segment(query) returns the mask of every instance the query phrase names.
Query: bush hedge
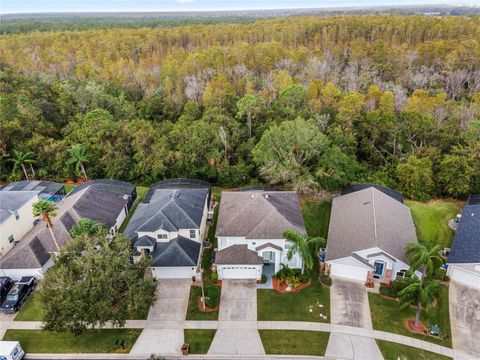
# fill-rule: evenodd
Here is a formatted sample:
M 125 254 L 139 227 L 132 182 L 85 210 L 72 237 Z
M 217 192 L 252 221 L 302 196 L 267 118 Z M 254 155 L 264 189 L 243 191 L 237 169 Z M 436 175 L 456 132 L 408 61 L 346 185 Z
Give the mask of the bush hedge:
M 217 287 L 213 285 L 204 285 L 205 301 L 205 305 L 210 308 L 214 308 L 219 305 L 220 297 L 220 288 Z

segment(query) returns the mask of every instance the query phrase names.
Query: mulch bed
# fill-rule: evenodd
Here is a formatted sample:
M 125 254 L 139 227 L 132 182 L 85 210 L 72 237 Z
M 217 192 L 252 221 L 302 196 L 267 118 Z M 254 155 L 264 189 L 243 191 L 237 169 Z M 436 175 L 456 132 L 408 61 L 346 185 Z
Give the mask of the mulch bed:
M 273 289 L 279 293 L 298 292 L 307 287 L 311 285 L 311 279 L 310 279 L 305 283 L 300 283 L 299 286 L 295 288 L 291 288 L 291 291 L 286 291 L 287 285 L 283 283 L 279 280 L 274 278 L 272 278 Z
M 415 320 L 411 319 L 407 321 L 407 327 L 409 331 L 420 334 L 424 334 L 425 331 L 427 331 L 427 329 L 424 324 L 420 321 L 418 327 L 415 327 Z
M 388 295 L 382 294 L 380 292 L 380 296 L 385 299 L 393 301 L 399 302 L 399 299 Z
M 322 282 L 321 277 L 319 277 L 319 283 L 325 288 L 330 289 L 331 287 L 331 285 L 328 285 Z
M 210 308 L 206 306 L 205 305 L 205 310 L 203 307 L 202 300 L 201 302 L 201 297 L 199 297 L 197 303 L 199 310 L 202 312 L 208 313 L 218 311 L 219 309 L 219 305 L 218 305 L 214 308 Z

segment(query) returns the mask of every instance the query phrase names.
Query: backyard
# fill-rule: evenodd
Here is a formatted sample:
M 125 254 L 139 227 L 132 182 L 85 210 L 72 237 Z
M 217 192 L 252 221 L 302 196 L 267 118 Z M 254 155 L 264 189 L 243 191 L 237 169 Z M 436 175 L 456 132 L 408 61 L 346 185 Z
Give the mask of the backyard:
M 330 334 L 325 332 L 305 331 L 281 330 L 259 330 L 260 335 L 266 354 L 285 355 L 303 355 L 322 356 L 325 354 Z
M 440 338 L 428 335 L 418 334 L 412 332 L 407 329 L 407 320 L 415 318 L 415 308 L 411 307 L 401 310 L 399 302 L 392 300 L 386 299 L 377 294 L 369 293 L 369 300 L 372 317 L 372 321 L 374 329 L 413 337 L 451 348 L 452 344 L 449 315 L 448 292 L 448 287 L 442 285 L 440 293 L 436 300 L 436 306 L 432 308 L 422 309 L 421 316 L 421 320 L 425 326 L 429 327 L 436 324 L 440 327 L 441 331 Z
M 215 335 L 216 330 L 195 329 L 184 329 L 184 335 L 185 343 L 189 344 L 190 348 L 189 353 L 192 354 L 205 354 L 207 353 Z
M 376 340 L 380 350 L 383 356 L 386 360 L 395 360 L 399 359 L 404 360 L 448 360 L 452 358 L 444 356 L 438 354 L 412 347 L 403 345 L 381 340 Z
M 300 204 L 303 217 L 306 229 L 309 236 L 320 236 L 326 239 L 328 234 L 328 230 L 330 218 L 332 203 L 328 201 L 301 200 Z

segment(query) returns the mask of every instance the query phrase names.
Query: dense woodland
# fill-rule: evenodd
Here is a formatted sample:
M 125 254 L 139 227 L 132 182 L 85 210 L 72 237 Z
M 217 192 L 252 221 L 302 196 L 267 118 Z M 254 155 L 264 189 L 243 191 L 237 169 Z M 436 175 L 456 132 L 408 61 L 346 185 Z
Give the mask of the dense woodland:
M 473 192 L 480 192 L 480 22 L 478 17 L 392 16 L 296 17 L 243 24 L 196 25 L 149 29 L 100 29 L 80 31 L 36 32 L 3 36 L 0 40 L 0 135 L 1 175 L 3 181 L 20 179 L 24 176 L 17 155 L 31 152 L 27 175 L 60 180 L 82 174 L 71 157 L 81 150 L 81 160 L 89 177 L 106 177 L 146 184 L 168 177 L 190 177 L 203 179 L 219 185 L 232 186 L 261 182 L 306 191 L 332 190 L 352 182 L 373 181 L 395 187 L 411 198 L 426 199 L 436 196 L 464 197 Z

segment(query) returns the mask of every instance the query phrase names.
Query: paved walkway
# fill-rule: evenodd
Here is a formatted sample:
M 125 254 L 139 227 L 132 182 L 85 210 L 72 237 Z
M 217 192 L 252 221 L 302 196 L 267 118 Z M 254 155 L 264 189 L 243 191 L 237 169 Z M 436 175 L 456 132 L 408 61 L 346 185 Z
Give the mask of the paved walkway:
M 373 331 L 367 291 L 363 283 L 339 278 L 334 278 L 330 293 L 331 314 L 332 328 L 326 352 L 326 357 L 356 360 L 383 360 L 383 357 L 373 336 L 364 336 L 371 335 Z M 353 333 L 351 332 L 340 331 L 343 327 L 358 328 L 361 330 Z
M 256 280 L 239 280 L 229 279 L 222 282 L 222 287 L 218 326 L 217 331 L 208 352 L 209 355 L 266 355 L 263 346 L 257 327 L 257 307 L 256 284 Z
M 191 284 L 191 279 L 159 279 L 156 294 L 156 301 L 150 310 L 143 330 L 136 342 L 131 351 L 131 355 L 148 355 L 152 354 L 171 355 L 181 355 L 181 347 L 184 342 L 184 330 L 183 325 L 185 320 Z
M 449 297 L 450 317 L 453 345 L 455 349 L 455 359 L 461 360 L 480 359 L 480 290 L 476 289 L 451 281 L 449 287 Z

